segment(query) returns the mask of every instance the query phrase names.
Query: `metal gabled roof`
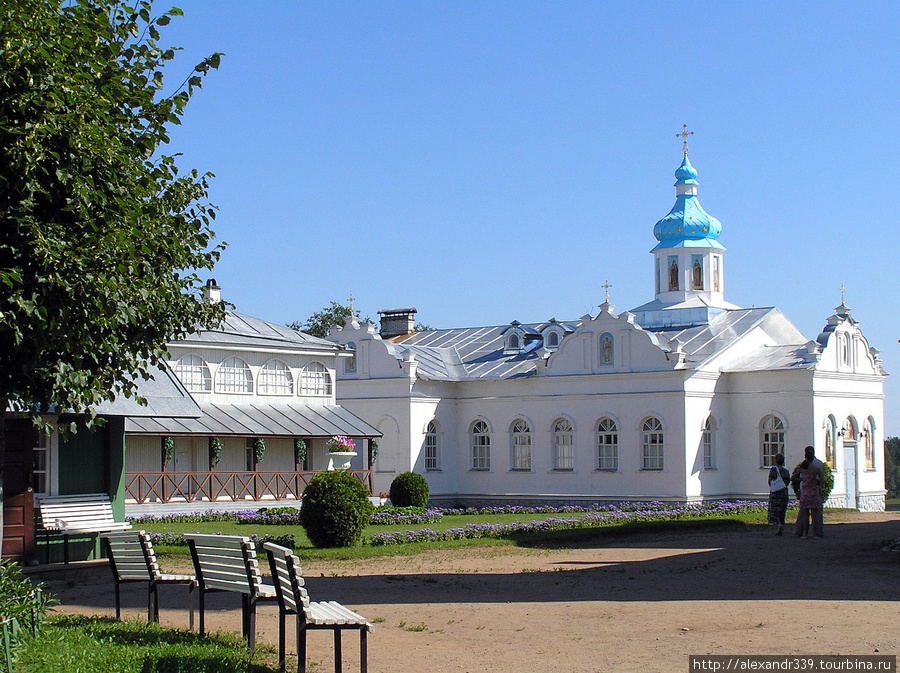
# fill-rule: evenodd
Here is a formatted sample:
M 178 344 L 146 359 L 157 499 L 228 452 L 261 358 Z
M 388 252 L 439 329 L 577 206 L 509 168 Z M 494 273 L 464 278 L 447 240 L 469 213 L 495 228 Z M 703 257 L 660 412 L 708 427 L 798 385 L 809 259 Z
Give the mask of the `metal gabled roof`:
M 121 395 L 112 401 L 106 401 L 94 406 L 93 410 L 99 415 L 105 416 L 128 417 L 150 416 L 155 417 L 198 417 L 202 413 L 198 405 L 180 381 L 165 364 L 161 363 L 159 368 L 148 380 L 134 379 L 137 387 L 136 394 L 146 401 L 146 405 L 139 404 L 134 396 L 128 397 Z
M 763 346 L 723 368 L 722 371 L 730 373 L 758 371 L 791 370 L 806 370 L 815 369 L 817 360 L 807 358 L 808 352 L 805 345 L 798 345 Z
M 126 419 L 126 434 L 141 435 L 186 435 L 239 436 L 325 437 L 336 435 L 345 435 L 349 437 L 379 437 L 382 433 L 341 406 L 323 405 L 201 404 L 202 417 L 186 419 L 152 418 L 130 417 Z
M 284 326 L 278 325 L 256 318 L 235 312 L 229 312 L 218 330 L 202 330 L 186 335 L 173 345 L 184 342 L 217 344 L 254 347 L 273 348 L 308 349 L 334 352 L 341 349 L 336 344 Z

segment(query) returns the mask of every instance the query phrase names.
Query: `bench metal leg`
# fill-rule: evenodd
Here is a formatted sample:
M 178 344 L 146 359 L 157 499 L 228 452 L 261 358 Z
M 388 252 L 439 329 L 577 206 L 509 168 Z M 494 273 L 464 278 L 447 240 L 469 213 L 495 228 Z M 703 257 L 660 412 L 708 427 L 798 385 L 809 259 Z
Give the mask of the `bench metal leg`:
M 117 578 L 115 581 L 115 602 L 116 620 L 119 621 L 121 620 L 120 597 L 120 584 Z
M 341 673 L 342 669 L 341 633 L 341 629 L 334 629 L 334 651 L 335 669 L 335 673 Z
M 307 631 L 303 615 L 301 613 L 297 618 L 296 625 L 297 645 L 298 669 L 298 673 L 306 673 L 306 667 Z
M 66 532 L 63 537 L 64 537 L 64 564 L 69 564 L 69 536 Z
M 148 588 L 148 622 L 152 622 L 159 623 L 159 610 L 158 587 L 151 582 Z
M 279 671 L 284 672 L 286 669 L 286 613 L 279 608 L 279 639 L 278 643 L 279 651 Z
M 199 595 L 199 632 L 201 636 L 205 635 L 205 591 L 201 588 Z
M 368 631 L 365 627 L 360 629 L 360 669 L 361 673 L 367 673 L 367 633 Z
M 189 629 L 192 633 L 194 629 L 194 598 L 195 584 L 191 583 L 189 586 Z

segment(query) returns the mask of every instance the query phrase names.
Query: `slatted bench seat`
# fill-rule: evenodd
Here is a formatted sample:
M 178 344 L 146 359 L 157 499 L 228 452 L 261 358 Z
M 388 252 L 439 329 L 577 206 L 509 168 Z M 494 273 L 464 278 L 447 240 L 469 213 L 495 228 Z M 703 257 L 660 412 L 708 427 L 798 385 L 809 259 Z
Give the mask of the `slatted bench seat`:
M 306 630 L 332 630 L 334 634 L 335 673 L 342 673 L 341 632 L 345 630 L 358 630 L 360 634 L 360 673 L 367 673 L 367 634 L 374 631 L 374 627 L 362 616 L 337 602 L 311 602 L 306 591 L 299 558 L 288 549 L 267 541 L 263 546 L 267 553 L 279 605 L 279 658 L 280 670 L 284 671 L 286 663 L 285 648 L 285 623 L 287 615 L 296 615 L 296 630 L 298 666 L 298 673 L 306 673 Z
M 205 634 L 205 593 L 222 591 L 240 593 L 242 597 L 242 634 L 248 642 L 248 646 L 251 656 L 255 649 L 256 603 L 276 600 L 275 588 L 263 582 L 253 542 L 247 537 L 192 533 L 183 535 L 189 546 L 199 588 L 200 635 Z
M 116 620 L 121 619 L 120 598 L 120 583 L 148 582 L 148 622 L 159 622 L 159 610 L 158 587 L 163 584 L 188 586 L 189 595 L 189 629 L 194 630 L 194 614 L 193 595 L 197 582 L 193 575 L 174 574 L 161 572 L 149 534 L 142 530 L 124 531 L 101 534 L 115 582 L 115 598 Z
M 115 521 L 108 493 L 40 497 L 39 510 L 42 528 L 46 531 L 61 533 L 64 539 L 64 563 L 69 563 L 68 545 L 70 535 L 79 535 L 117 531 L 131 529 L 131 523 Z

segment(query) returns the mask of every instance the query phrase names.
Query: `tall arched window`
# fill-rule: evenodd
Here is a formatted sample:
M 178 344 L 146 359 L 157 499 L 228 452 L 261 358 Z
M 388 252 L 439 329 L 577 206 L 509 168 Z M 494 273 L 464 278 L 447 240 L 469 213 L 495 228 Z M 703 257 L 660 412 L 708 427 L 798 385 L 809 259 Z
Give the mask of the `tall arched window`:
M 331 395 L 332 391 L 332 382 L 330 374 L 327 368 L 319 362 L 311 362 L 304 367 L 301 373 L 301 395 Z
M 873 419 L 871 417 L 866 420 L 863 435 L 864 433 L 865 449 L 865 470 L 875 470 L 875 431 Z
M 508 337 L 507 346 L 508 350 L 518 350 L 520 347 L 520 340 L 517 334 L 513 334 Z
M 701 433 L 701 450 L 704 470 L 716 470 L 715 436 L 715 424 L 714 420 L 711 416 L 707 418 Z
M 518 419 L 511 425 L 512 461 L 512 470 L 531 470 L 532 466 L 532 437 L 530 428 L 527 422 L 522 419 Z
M 572 424 L 567 419 L 561 418 L 555 421 L 553 428 L 554 452 L 554 469 L 570 471 L 574 469 L 574 434 Z
M 218 370 L 216 376 L 216 391 L 224 393 L 243 393 L 247 394 L 253 392 L 253 381 L 251 371 L 247 363 L 242 359 L 235 357 L 230 357 L 223 361 Z
M 598 469 L 605 471 L 617 471 L 618 467 L 618 432 L 616 423 L 611 418 L 602 418 L 598 423 L 597 429 L 598 457 Z
M 344 359 L 344 373 L 356 373 L 356 351 L 357 347 L 354 342 L 348 342 L 345 346 L 346 349 L 354 354 L 350 357 Z
M 489 470 L 491 466 L 490 447 L 490 436 L 488 427 L 486 423 L 482 421 L 477 421 L 472 425 L 471 432 L 472 464 L 472 470 Z
M 176 376 L 182 383 L 189 392 L 210 392 L 212 388 L 212 381 L 209 368 L 204 360 L 198 356 L 191 353 L 180 358 L 174 366 L 174 372 Z
M 435 421 L 430 421 L 427 427 L 424 446 L 425 462 L 425 466 L 426 470 L 440 470 L 439 435 L 438 428 Z
M 556 331 L 552 331 L 547 334 L 547 347 L 552 348 L 556 348 L 559 344 L 559 335 Z
M 835 464 L 835 450 L 837 434 L 837 424 L 834 416 L 830 416 L 826 419 L 825 428 L 824 448 L 825 454 L 824 461 L 834 470 Z
M 259 373 L 258 388 L 258 393 L 262 395 L 292 395 L 294 391 L 293 381 L 291 373 L 286 364 L 280 360 L 274 359 L 266 362 L 261 369 Z
M 760 440 L 761 462 L 762 467 L 767 468 L 771 467 L 775 465 L 775 456 L 779 453 L 785 454 L 785 433 L 783 421 L 774 415 L 770 415 L 763 418 L 760 424 Z
M 645 420 L 642 425 L 642 470 L 662 470 L 664 467 L 664 435 L 662 425 L 660 420 L 654 417 L 650 417 Z

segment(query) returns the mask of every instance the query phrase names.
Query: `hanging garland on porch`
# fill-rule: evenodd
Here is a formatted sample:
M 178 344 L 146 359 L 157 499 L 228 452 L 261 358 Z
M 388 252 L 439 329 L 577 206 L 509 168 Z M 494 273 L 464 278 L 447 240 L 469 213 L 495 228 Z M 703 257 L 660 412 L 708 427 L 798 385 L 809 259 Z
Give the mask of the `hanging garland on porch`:
M 295 438 L 294 446 L 295 456 L 295 464 L 299 465 L 303 463 L 306 459 L 307 453 L 307 446 L 304 440 L 300 438 Z
M 162 439 L 162 446 L 164 454 L 164 462 L 167 466 L 171 462 L 174 454 L 174 449 L 175 443 L 172 437 L 167 436 Z
M 265 452 L 266 448 L 264 439 L 260 438 L 256 438 L 253 443 L 253 447 L 257 463 L 262 462 Z
M 210 462 L 214 466 L 218 465 L 220 461 L 220 456 L 223 448 L 223 444 L 220 438 L 216 437 L 211 437 L 209 441 Z
M 371 447 L 372 463 L 374 463 L 377 459 L 379 448 L 379 444 L 376 439 L 372 439 L 370 443 Z

